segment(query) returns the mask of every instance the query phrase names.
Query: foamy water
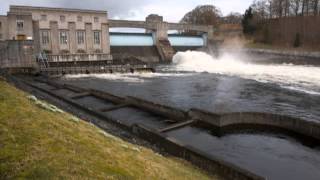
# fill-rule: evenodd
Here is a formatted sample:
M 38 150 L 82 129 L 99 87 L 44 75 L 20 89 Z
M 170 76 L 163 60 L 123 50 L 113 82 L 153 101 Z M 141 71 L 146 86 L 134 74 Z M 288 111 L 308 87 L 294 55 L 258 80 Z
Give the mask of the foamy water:
M 224 54 L 218 58 L 215 58 L 212 56 L 203 52 L 191 51 L 185 52 L 179 52 L 174 56 L 173 61 L 174 65 L 172 68 L 177 71 L 205 72 L 226 75 L 236 76 L 247 79 L 250 79 L 265 83 L 275 83 L 285 88 L 294 90 L 301 91 L 312 94 L 320 95 L 320 67 L 286 64 L 278 65 L 274 64 L 266 65 L 247 63 L 245 61 L 245 57 L 243 56 L 228 54 Z
M 135 74 L 129 73 L 115 73 L 113 74 L 83 74 L 71 75 L 67 75 L 63 78 L 68 79 L 72 79 L 87 78 L 91 78 L 104 79 L 114 81 L 118 81 L 134 83 L 143 83 L 148 81 L 148 79 L 151 79 L 157 77 L 165 78 L 169 78 L 175 76 L 175 77 L 184 76 L 189 76 L 193 74 L 191 73 L 133 73 Z
M 320 95 L 320 67 L 285 64 L 268 64 L 270 65 L 260 64 L 246 63 L 246 59 L 251 58 L 246 56 L 243 54 L 223 54 L 218 59 L 204 52 L 192 51 L 187 51 L 185 52 L 178 52 L 173 59 L 173 65 L 167 66 L 163 70 L 167 70 L 171 73 L 138 73 L 132 74 L 131 73 L 123 74 L 118 73 L 112 74 L 93 74 L 71 75 L 64 76 L 68 79 L 87 78 L 92 78 L 105 79 L 113 81 L 119 81 L 133 83 L 144 83 L 156 77 L 166 78 L 184 76 L 190 76 L 196 73 L 208 72 L 208 73 L 225 75 L 241 77 L 241 78 L 255 80 L 264 83 L 274 83 L 280 85 L 281 87 L 297 91 L 301 91 L 307 93 L 315 95 Z M 186 71 L 189 73 L 178 73 L 178 72 Z M 172 73 L 172 72 L 176 71 L 177 73 Z

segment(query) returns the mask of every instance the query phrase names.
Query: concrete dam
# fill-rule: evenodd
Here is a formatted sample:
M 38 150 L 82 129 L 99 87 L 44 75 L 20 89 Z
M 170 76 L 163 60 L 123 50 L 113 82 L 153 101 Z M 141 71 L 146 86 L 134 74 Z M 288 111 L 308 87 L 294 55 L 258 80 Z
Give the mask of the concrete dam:
M 118 54 L 122 54 L 136 57 L 148 63 L 156 63 L 161 62 L 161 57 L 158 51 L 157 52 L 156 41 L 152 33 L 126 33 L 110 32 L 110 42 L 111 54 L 115 56 Z M 168 39 L 170 43 L 175 52 L 183 50 L 183 51 L 188 50 L 193 50 L 204 47 L 206 46 L 204 36 L 191 36 L 176 34 L 169 34 Z

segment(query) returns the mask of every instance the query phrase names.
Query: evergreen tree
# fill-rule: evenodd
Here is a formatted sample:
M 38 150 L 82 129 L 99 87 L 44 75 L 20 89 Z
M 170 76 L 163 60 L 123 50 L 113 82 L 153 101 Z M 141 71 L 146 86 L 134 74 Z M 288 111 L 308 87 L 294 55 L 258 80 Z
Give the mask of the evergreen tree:
M 249 9 L 247 9 L 243 17 L 242 23 L 243 29 L 244 34 L 252 35 L 255 31 L 256 29 L 254 25 L 253 24 L 253 14 L 252 9 L 250 6 Z

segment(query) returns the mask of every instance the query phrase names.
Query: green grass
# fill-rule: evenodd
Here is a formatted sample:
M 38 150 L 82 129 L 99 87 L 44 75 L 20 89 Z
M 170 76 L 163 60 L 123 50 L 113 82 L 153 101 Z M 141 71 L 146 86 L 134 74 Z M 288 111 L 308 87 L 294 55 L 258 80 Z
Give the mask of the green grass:
M 182 160 L 171 157 L 164 157 L 146 148 L 131 144 L 111 135 L 105 133 L 96 127 L 84 121 L 77 121 L 71 114 L 55 112 L 49 110 L 29 99 L 27 94 L 10 85 L 2 79 L 0 79 L 0 179 L 202 179 L 216 179 L 216 177 L 209 176 L 205 173 Z

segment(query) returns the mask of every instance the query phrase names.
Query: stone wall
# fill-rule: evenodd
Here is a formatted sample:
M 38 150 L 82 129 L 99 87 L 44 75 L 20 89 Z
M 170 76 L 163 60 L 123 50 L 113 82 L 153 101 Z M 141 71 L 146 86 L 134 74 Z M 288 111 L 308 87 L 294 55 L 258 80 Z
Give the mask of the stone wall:
M 304 47 L 319 49 L 320 47 L 320 16 L 299 16 L 295 17 L 286 17 L 267 20 L 261 23 L 263 27 L 260 32 L 256 33 L 256 40 L 268 43 L 289 47 L 293 47 L 297 35 L 299 35 L 300 45 Z
M 20 39 L 21 40 L 33 40 L 33 23 L 32 16 L 30 13 L 20 12 L 8 12 L 7 18 L 8 34 L 7 39 L 10 40 L 18 40 L 19 38 L 19 36 L 25 36 Z M 23 28 L 19 29 L 17 27 L 17 22 L 19 21 L 23 22 Z
M 3 68 L 32 68 L 36 67 L 36 63 L 34 57 L 33 41 L 21 41 L 11 40 L 4 43 L 0 43 L 2 44 L 0 49 L 1 53 L 0 60 L 0 67 Z
M 119 55 L 120 55 L 123 57 L 127 57 L 132 56 L 137 58 L 143 61 L 143 62 L 152 63 L 156 63 L 160 62 L 160 59 L 159 54 L 155 46 L 111 46 L 111 53 L 116 61 Z
M 0 28 L 0 41 L 3 41 L 7 39 L 8 37 L 8 27 L 7 20 L 7 16 L 1 16 L 0 14 L 0 25 L 1 23 Z
M 40 44 L 36 48 L 36 52 L 43 51 L 50 52 L 54 54 L 68 53 L 73 54 L 78 52 L 85 53 L 93 53 L 97 52 L 106 54 L 110 53 L 108 28 L 108 16 L 106 11 L 83 10 L 75 9 L 49 8 L 23 6 L 10 6 L 10 10 L 8 13 L 8 24 L 9 34 L 7 39 L 17 39 L 18 35 L 26 35 L 27 39 L 34 39 L 36 44 Z M 84 32 L 84 44 L 78 43 L 76 34 L 78 30 Z M 24 27 L 22 31 L 17 31 L 17 19 L 20 19 L 24 21 Z M 62 31 L 67 33 L 67 40 L 65 44 L 60 42 L 60 32 Z M 94 43 L 93 36 L 94 31 L 100 32 L 100 43 Z M 49 42 L 45 43 L 42 38 L 42 33 L 48 33 Z

